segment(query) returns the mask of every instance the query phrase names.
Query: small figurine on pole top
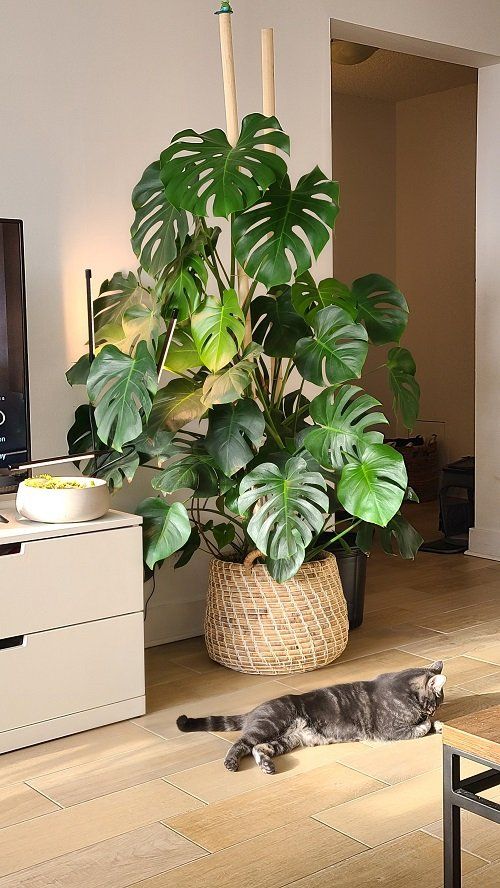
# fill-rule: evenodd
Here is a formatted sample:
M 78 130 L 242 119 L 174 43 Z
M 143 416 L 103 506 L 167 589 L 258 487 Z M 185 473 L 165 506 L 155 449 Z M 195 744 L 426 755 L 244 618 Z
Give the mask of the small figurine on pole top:
M 230 3 L 225 0 L 221 3 L 220 9 L 215 12 L 214 14 L 218 15 L 225 14 L 232 14 L 233 12 Z

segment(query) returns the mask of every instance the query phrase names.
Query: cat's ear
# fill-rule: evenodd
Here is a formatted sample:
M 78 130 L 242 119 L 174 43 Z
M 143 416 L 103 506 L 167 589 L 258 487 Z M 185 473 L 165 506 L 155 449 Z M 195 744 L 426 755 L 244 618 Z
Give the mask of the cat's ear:
M 444 664 L 442 660 L 438 660 L 438 661 L 433 662 L 428 668 L 429 671 L 436 674 L 441 673 L 443 669 Z
M 431 677 L 428 683 L 428 688 L 436 694 L 440 694 L 447 680 L 445 675 L 438 674 Z

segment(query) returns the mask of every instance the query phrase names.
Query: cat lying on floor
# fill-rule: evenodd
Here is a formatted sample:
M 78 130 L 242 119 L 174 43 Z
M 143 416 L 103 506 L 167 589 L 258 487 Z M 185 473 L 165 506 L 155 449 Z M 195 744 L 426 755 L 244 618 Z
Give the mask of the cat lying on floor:
M 432 719 L 444 697 L 443 688 L 447 678 L 442 674 L 443 661 L 436 661 L 427 667 L 409 669 L 399 672 L 382 674 L 373 680 L 335 685 L 301 694 L 288 694 L 260 705 L 247 714 L 232 716 L 212 716 L 192 719 L 182 714 L 177 720 L 177 726 L 182 732 L 242 730 L 242 735 L 230 748 L 225 758 L 225 767 L 232 771 L 238 771 L 240 759 L 251 754 L 264 773 L 275 774 L 273 758 L 301 746 L 315 746 L 340 742 L 370 740 L 389 741 L 418 738 L 443 729 L 441 723 Z

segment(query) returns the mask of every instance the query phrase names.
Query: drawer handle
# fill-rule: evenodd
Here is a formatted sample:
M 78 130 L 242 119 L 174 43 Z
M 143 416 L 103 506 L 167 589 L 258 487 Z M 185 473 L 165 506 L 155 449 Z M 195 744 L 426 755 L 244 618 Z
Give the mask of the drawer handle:
M 6 638 L 0 639 L 0 650 L 18 647 L 26 645 L 27 640 L 27 636 L 23 635 L 19 635 Z
M 20 543 L 15 544 L 6 544 L 0 545 L 0 556 L 18 555 L 23 553 L 24 549 L 23 545 Z

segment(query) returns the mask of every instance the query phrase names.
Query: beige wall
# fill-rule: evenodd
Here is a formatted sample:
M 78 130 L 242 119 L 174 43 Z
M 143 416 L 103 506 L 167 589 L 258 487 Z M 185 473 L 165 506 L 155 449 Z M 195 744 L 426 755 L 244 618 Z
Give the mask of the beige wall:
M 476 86 L 470 85 L 397 103 L 397 142 L 396 281 L 410 302 L 411 318 L 403 344 L 410 348 L 416 360 L 421 391 L 421 419 L 442 424 L 438 431 L 444 460 L 453 460 L 474 452 L 474 345 L 475 301 L 475 176 L 476 154 Z
M 189 5 L 167 0 L 52 0 L 1 0 L 0 57 L 0 118 L 3 124 L 0 145 L 0 215 L 25 219 L 34 456 L 62 451 L 75 399 L 64 382 L 64 369 L 81 352 L 86 337 L 82 271 L 91 265 L 96 284 L 116 269 L 134 267 L 127 237 L 131 219 L 129 193 L 144 167 L 155 157 L 174 132 L 188 125 L 200 129 L 224 124 L 214 0 L 195 0 Z M 238 0 L 234 20 L 240 111 L 245 114 L 260 107 L 259 62 L 259 27 L 276 27 L 278 109 L 283 125 L 291 134 L 294 153 L 293 174 L 307 170 L 316 162 L 328 170 L 331 155 L 329 18 L 333 18 L 488 53 L 500 53 L 500 5 L 494 0 L 472 4 L 467 0 L 376 0 L 313 0 Z M 186 595 L 202 599 L 206 573 L 205 563 L 200 558 L 187 573 L 162 572 L 158 602 L 150 632 L 156 639 L 172 637 L 181 625 L 183 635 L 199 631 L 201 606 L 183 605 Z M 132 505 L 147 489 L 149 476 L 145 476 L 122 501 Z M 319 273 L 329 274 L 332 259 L 326 251 Z
M 398 102 L 389 102 L 347 94 L 333 94 L 333 170 L 340 181 L 342 201 L 334 239 L 334 275 L 347 282 L 370 271 L 380 273 L 394 280 L 407 297 L 412 315 L 403 342 L 415 355 L 422 392 L 421 419 L 415 430 L 424 435 L 439 434 L 442 460 L 447 461 L 474 452 L 474 370 L 476 87 L 472 85 Z M 367 389 L 382 401 L 391 424 L 390 432 L 404 434 L 404 429 L 392 420 L 392 399 L 385 371 L 364 378 Z M 386 347 L 372 351 L 365 368 L 369 373 L 385 359 Z
M 334 92 L 332 96 L 332 136 L 333 174 L 340 184 L 340 212 L 336 223 L 333 250 L 334 277 L 348 284 L 358 277 L 370 273 L 378 273 L 396 281 L 396 103 Z M 361 384 L 384 405 L 388 419 L 392 418 L 392 399 L 386 372 L 380 371 L 374 372 L 386 358 L 387 348 L 370 348 Z M 335 90 L 335 69 L 333 75 L 333 90 Z
M 393 279 L 396 273 L 396 107 L 394 103 L 334 92 L 332 121 L 333 143 L 333 175 L 340 183 L 340 212 L 336 223 L 334 242 L 334 274 L 340 280 L 351 283 L 354 278 L 375 271 Z

